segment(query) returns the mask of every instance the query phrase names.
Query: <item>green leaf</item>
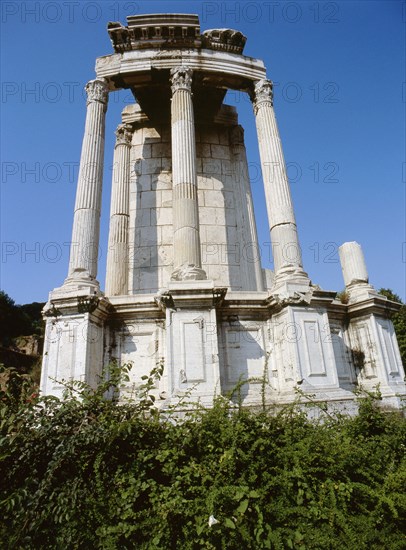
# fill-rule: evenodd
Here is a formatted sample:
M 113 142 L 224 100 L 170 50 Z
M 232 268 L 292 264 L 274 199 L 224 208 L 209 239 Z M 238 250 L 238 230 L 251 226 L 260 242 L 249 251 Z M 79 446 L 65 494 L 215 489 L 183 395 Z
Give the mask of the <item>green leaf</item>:
M 259 543 L 261 539 L 261 535 L 264 533 L 264 529 L 262 527 L 258 527 L 260 528 L 255 529 L 254 533 L 255 535 L 256 541 Z
M 236 511 L 237 511 L 238 514 L 244 514 L 247 509 L 249 504 L 249 500 L 248 499 L 244 499 L 246 500 L 241 501 Z
M 224 524 L 227 528 L 228 527 L 232 529 L 235 529 L 235 524 L 231 519 L 227 518 L 224 520 Z

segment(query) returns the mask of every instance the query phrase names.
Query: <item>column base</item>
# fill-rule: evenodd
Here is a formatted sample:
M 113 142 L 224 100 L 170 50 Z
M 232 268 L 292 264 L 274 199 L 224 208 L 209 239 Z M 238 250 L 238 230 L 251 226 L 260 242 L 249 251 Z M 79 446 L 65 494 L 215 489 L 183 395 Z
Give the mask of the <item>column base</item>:
M 198 267 L 193 264 L 186 264 L 176 269 L 173 273 L 172 272 L 171 281 L 182 281 L 199 280 L 203 280 L 207 279 L 207 275 L 205 271 L 199 267 Z
M 352 284 L 346 286 L 345 290 L 348 294 L 349 303 L 353 303 L 362 301 L 367 300 L 374 297 L 380 297 L 379 293 L 369 284 L 365 282 L 360 282 Z
M 278 283 L 279 281 L 283 281 L 288 279 L 292 279 L 309 280 L 308 274 L 304 271 L 302 267 L 297 265 L 288 264 L 275 271 L 275 276 L 274 283 Z
M 70 274 L 65 280 L 62 286 L 54 289 L 51 293 L 53 298 L 64 297 L 78 295 L 95 295 L 99 296 L 103 294 L 100 289 L 100 284 L 97 279 L 91 276 L 87 270 L 77 269 Z
M 301 293 L 307 293 L 311 290 L 312 284 L 306 272 L 305 273 L 301 267 L 289 265 L 291 266 L 286 266 L 278 270 L 275 274 L 271 290 L 271 294 L 276 295 L 292 295 L 298 292 Z

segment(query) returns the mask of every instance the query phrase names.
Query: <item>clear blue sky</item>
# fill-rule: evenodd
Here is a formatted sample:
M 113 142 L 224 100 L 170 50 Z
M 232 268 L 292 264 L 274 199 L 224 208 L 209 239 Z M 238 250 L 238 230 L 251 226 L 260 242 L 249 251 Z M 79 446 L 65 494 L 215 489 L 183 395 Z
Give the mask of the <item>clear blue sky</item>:
M 3 0 L 1 7 L 2 26 L 1 33 L 2 94 L 1 101 L 1 287 L 18 303 L 47 300 L 49 290 L 61 285 L 66 276 L 72 224 L 77 172 L 85 118 L 84 84 L 93 77 L 96 57 L 113 53 L 106 28 L 107 21 L 118 20 L 125 24 L 127 15 L 168 11 L 199 14 L 202 29 L 229 27 L 239 29 L 247 36 L 245 55 L 264 59 L 269 78 L 275 82 L 275 108 L 288 167 L 305 268 L 315 283 L 328 290 L 342 290 L 343 284 L 336 248 L 345 241 L 355 240 L 362 244 L 372 284 L 391 288 L 405 300 L 405 269 L 406 265 L 405 206 L 406 169 L 405 164 L 405 35 L 406 13 L 405 3 L 400 1 L 274 2 L 109 2 L 15 2 Z M 236 104 L 245 131 L 260 242 L 269 242 L 262 186 L 258 173 L 259 160 L 254 120 L 250 103 L 244 95 L 230 93 L 226 101 Z M 104 285 L 114 133 L 122 109 L 131 99 L 129 92 L 110 95 L 107 124 L 99 281 Z M 264 246 L 264 266 L 271 266 Z

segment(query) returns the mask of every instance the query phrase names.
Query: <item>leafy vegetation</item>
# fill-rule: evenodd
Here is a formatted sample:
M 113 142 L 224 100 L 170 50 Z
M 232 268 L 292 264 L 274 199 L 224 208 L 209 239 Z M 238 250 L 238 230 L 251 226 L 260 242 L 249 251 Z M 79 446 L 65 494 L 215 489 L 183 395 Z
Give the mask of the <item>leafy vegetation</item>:
M 43 335 L 44 326 L 41 313 L 44 303 L 34 302 L 30 304 L 20 305 L 16 305 L 14 301 L 4 291 L 0 291 L 0 344 L 6 346 L 10 344 L 12 338 L 24 335 Z
M 21 374 L 29 374 L 34 378 L 36 383 L 39 384 L 40 380 L 42 347 L 44 334 L 44 323 L 42 317 L 42 311 L 44 303 L 35 302 L 28 304 L 18 305 L 4 292 L 0 290 L 0 362 L 12 369 L 16 369 Z
M 227 399 L 219 397 L 209 411 L 195 406 L 180 417 L 173 411 L 157 412 L 150 391 L 161 372 L 160 366 L 146 378 L 135 403 L 121 403 L 114 398 L 122 382 L 128 375 L 128 368 L 119 369 L 114 365 L 95 391 L 80 381 L 66 384 L 67 400 L 33 395 L 28 379 L 7 370 L 0 375 L 0 391 L 1 539 L 6 548 L 199 549 L 382 549 L 400 549 L 406 547 L 403 520 L 406 513 L 405 419 L 398 413 L 384 412 L 378 407 L 379 396 L 367 396 L 360 400 L 359 414 L 353 418 L 327 415 L 319 422 L 309 420 L 304 411 L 293 405 L 278 411 L 254 411 L 232 407 Z

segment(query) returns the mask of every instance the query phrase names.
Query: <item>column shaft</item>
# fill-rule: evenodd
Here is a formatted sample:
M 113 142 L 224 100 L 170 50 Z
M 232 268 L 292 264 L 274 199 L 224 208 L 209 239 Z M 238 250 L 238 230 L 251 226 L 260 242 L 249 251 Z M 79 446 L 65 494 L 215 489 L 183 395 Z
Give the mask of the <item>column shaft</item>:
M 116 135 L 117 136 L 114 153 L 110 218 L 108 253 L 107 257 L 106 280 L 105 292 L 107 296 L 122 295 L 128 294 L 128 238 L 129 214 L 130 168 L 131 126 L 123 124 L 117 128 Z
M 272 82 L 265 80 L 260 80 L 255 86 L 253 102 L 256 122 L 262 171 L 271 238 L 274 263 L 275 275 L 298 273 L 303 274 L 301 252 L 297 234 L 297 230 L 283 153 L 273 106 Z
M 171 113 L 172 147 L 173 201 L 174 258 L 174 271 L 172 275 L 172 280 L 206 279 L 206 274 L 201 268 L 201 257 L 197 189 L 196 162 L 195 129 L 191 89 L 192 77 L 192 70 L 186 67 L 177 67 L 171 71 L 172 92 Z
M 241 205 L 239 214 L 239 234 L 241 250 L 241 267 L 245 272 L 246 286 L 242 289 L 263 291 L 263 277 L 261 263 L 252 197 L 248 165 L 244 140 L 244 129 L 239 125 L 232 128 L 230 132 L 230 140 L 234 166 L 234 183 Z
M 97 267 L 102 186 L 104 151 L 105 119 L 108 97 L 108 88 L 106 83 L 100 79 L 87 82 L 86 89 L 88 99 L 85 129 L 82 146 L 75 207 L 70 256 L 69 274 L 66 283 L 79 276 L 90 279 L 95 279 L 97 274 Z

